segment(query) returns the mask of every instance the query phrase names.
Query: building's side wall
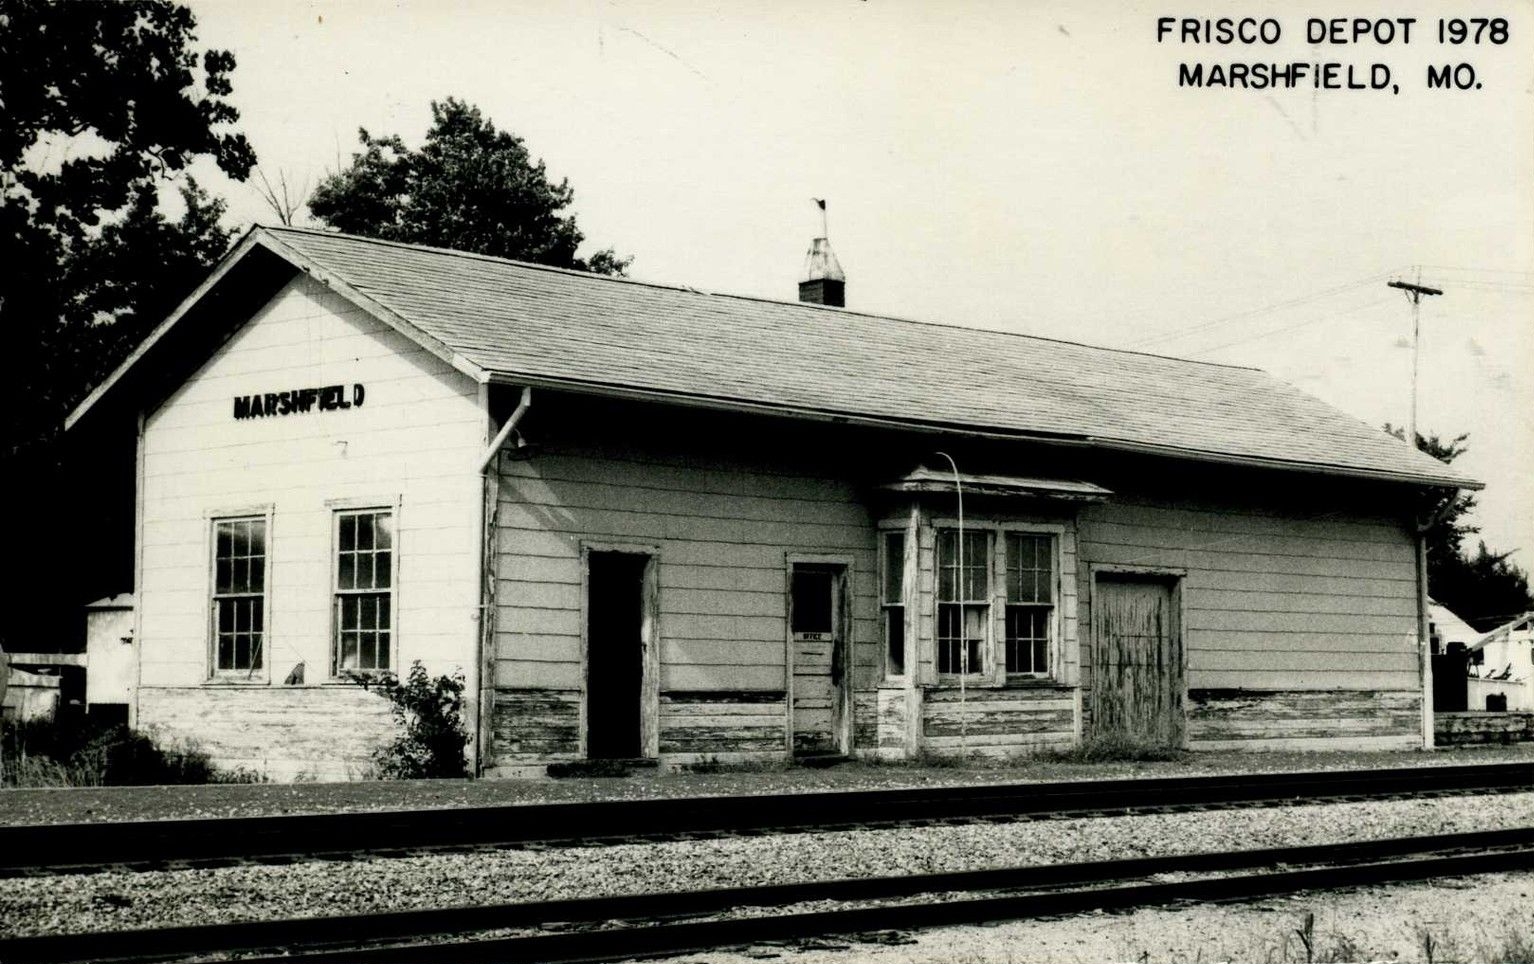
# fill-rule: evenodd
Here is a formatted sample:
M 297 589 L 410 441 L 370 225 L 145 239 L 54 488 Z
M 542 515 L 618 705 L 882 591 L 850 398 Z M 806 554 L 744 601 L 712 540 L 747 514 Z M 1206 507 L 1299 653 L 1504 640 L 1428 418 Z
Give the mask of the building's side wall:
M 1080 525 L 1080 554 L 1083 684 L 1091 686 L 1091 567 L 1092 563 L 1162 568 L 1181 572 L 1187 662 L 1189 745 L 1194 748 L 1403 748 L 1421 745 L 1421 710 L 1413 540 L 1386 498 L 1371 508 L 1361 500 L 1330 501 L 1324 486 L 1308 499 L 1302 494 L 1256 498 L 1233 486 L 1229 498 L 1188 492 L 1175 498 L 1120 490 L 1111 501 L 1084 510 Z
M 404 670 L 418 658 L 432 674 L 461 670 L 472 680 L 476 666 L 481 490 L 476 468 L 486 432 L 475 383 L 313 281 L 301 277 L 274 296 L 180 390 L 148 418 L 141 442 L 143 462 L 136 723 L 168 740 L 197 742 L 219 763 L 259 769 L 277 776 L 349 777 L 365 772 L 368 753 L 392 733 L 382 698 L 332 677 L 334 514 L 339 507 L 377 506 L 396 510 L 395 669 Z M 210 679 L 210 530 L 216 516 L 247 513 L 269 515 L 265 666 L 244 680 Z M 362 407 L 234 420 L 235 396 L 359 382 L 366 392 Z M 301 665 L 303 683 L 285 683 Z
M 816 468 L 822 453 L 784 451 L 778 439 L 757 441 L 731 434 L 731 422 L 654 414 L 646 420 L 602 405 L 561 413 L 561 399 L 542 398 L 528 432 L 536 447 L 527 459 L 503 455 L 496 519 L 495 706 L 491 729 L 492 763 L 503 772 L 581 755 L 582 629 L 582 545 L 644 547 L 658 556 L 658 752 L 665 763 L 781 758 L 787 753 L 787 559 L 799 555 L 835 556 L 851 560 L 849 597 L 854 688 L 871 691 L 882 671 L 877 640 L 875 531 L 868 507 L 835 454 Z

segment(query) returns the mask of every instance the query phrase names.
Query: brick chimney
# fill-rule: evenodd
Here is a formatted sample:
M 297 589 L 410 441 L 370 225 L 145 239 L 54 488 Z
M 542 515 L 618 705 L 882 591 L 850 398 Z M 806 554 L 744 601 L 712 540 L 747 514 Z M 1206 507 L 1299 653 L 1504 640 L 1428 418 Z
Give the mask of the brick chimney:
M 811 248 L 807 254 L 802 278 L 799 283 L 799 301 L 837 307 L 845 307 L 845 275 L 825 236 L 813 239 Z

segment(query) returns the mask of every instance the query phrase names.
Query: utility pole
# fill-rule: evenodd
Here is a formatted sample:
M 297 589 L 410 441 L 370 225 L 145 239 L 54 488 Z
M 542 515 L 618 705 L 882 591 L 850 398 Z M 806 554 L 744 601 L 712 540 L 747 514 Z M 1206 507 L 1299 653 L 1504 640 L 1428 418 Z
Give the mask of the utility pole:
M 1426 553 L 1426 522 L 1414 519 L 1416 529 L 1415 552 L 1417 591 L 1417 623 L 1419 658 L 1419 680 L 1421 688 L 1421 737 L 1423 749 L 1432 750 L 1435 743 L 1433 707 L 1433 676 L 1430 650 Z M 1387 286 L 1404 291 L 1412 303 L 1413 320 L 1411 402 L 1407 441 L 1414 449 L 1417 444 L 1417 413 L 1420 328 L 1420 301 L 1423 296 L 1442 296 L 1443 290 L 1422 286 L 1419 267 L 1415 282 L 1390 281 Z
M 1420 303 L 1422 295 L 1435 296 L 1442 296 L 1443 290 L 1420 285 L 1420 269 L 1417 270 L 1417 282 L 1390 281 L 1387 286 L 1405 291 L 1412 304 L 1412 316 L 1413 320 L 1411 400 L 1410 419 L 1408 427 L 1408 444 L 1416 447 L 1417 429 L 1417 411 L 1420 327 Z

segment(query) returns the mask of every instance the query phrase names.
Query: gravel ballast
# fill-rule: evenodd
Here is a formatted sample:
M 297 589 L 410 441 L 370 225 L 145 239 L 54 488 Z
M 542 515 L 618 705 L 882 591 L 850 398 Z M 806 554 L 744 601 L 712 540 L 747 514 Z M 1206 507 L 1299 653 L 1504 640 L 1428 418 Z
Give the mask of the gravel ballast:
M 1150 908 L 1115 914 L 1098 913 L 1053 919 L 941 928 L 897 935 L 898 945 L 832 938 L 738 951 L 716 951 L 670 959 L 676 964 L 757 964 L 766 957 L 787 964 L 1032 964 L 1239 962 L 1371 961 L 1398 964 L 1461 962 L 1522 962 L 1534 960 L 1534 873 L 1482 875 L 1426 884 L 1378 886 L 1284 897 L 1238 904 Z
M 170 871 L 126 872 L 0 880 L 0 934 L 17 935 L 340 914 L 405 909 L 932 872 L 1349 841 L 1518 827 L 1534 823 L 1533 793 L 1091 818 L 1055 819 L 1010 823 L 862 830 L 538 850 L 513 850 Z

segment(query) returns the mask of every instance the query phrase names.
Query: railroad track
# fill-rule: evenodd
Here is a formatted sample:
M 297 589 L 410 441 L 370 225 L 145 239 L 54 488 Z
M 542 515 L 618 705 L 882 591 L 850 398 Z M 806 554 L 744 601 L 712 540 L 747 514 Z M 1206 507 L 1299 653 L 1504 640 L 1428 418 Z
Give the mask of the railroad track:
M 577 962 L 649 957 L 830 935 L 854 935 L 1061 915 L 1190 901 L 1229 902 L 1296 892 L 1534 868 L 1534 827 L 1510 830 L 1393 839 L 1324 846 L 1292 847 L 884 878 L 868 878 L 641 895 L 9 939 L 0 940 L 0 962 L 7 964 L 164 961 L 199 955 L 250 952 L 280 954 L 242 960 L 397 962 Z M 850 905 L 824 909 L 824 901 Z
M 709 836 L 879 827 L 972 821 L 997 821 L 1477 793 L 1534 790 L 1534 762 L 1477 765 L 1137 779 L 579 803 L 566 803 L 418 810 L 0 827 L 0 877 L 129 869 L 174 869 L 248 862 L 280 863 L 307 859 L 491 848 L 582 845 Z

